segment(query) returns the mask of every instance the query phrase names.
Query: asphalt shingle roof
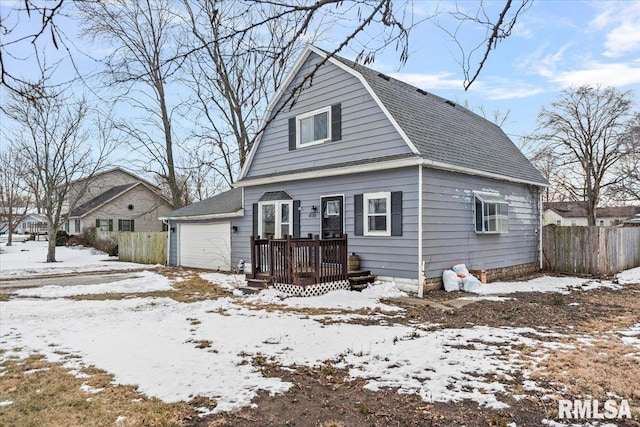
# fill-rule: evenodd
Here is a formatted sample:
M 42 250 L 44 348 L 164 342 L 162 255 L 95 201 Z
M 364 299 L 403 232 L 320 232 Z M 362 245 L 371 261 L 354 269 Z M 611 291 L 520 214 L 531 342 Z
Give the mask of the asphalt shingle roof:
M 576 218 L 587 217 L 586 202 L 574 201 L 566 201 L 564 202 L 545 202 L 543 207 L 554 211 L 564 218 Z M 606 207 L 596 208 L 596 218 L 632 217 L 640 213 L 640 206 L 619 206 L 615 207 Z
M 338 56 L 334 56 L 338 61 L 360 73 L 423 157 L 423 159 L 505 176 L 534 183 L 547 184 L 547 180 L 541 174 L 497 125 L 463 107 L 445 99 Z
M 163 215 L 162 218 L 169 218 L 192 217 L 230 213 L 236 212 L 242 209 L 242 188 L 237 188 L 219 194 L 212 197 L 181 208 Z
M 137 185 L 140 183 L 129 183 L 122 185 L 113 187 L 106 191 L 102 193 L 80 206 L 75 208 L 70 214 L 70 217 L 81 217 L 87 213 L 98 207 L 102 205 L 113 198 L 126 191 L 132 187 Z

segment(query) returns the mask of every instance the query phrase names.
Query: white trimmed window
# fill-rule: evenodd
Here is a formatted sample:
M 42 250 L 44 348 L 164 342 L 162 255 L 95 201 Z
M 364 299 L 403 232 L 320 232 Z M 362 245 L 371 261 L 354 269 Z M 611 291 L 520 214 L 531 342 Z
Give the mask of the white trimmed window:
M 363 208 L 364 230 L 364 235 L 373 236 L 391 236 L 391 192 L 381 192 L 379 193 L 373 193 L 363 194 Z
M 258 234 L 263 238 L 268 238 L 272 236 L 275 238 L 283 238 L 284 236 L 293 234 L 293 200 L 283 200 L 279 201 L 267 201 L 258 203 Z
M 331 140 L 331 106 L 327 107 L 296 116 L 296 143 L 297 147 L 303 147 L 323 143 Z
M 475 232 L 487 234 L 494 233 L 507 233 L 509 224 L 508 219 L 508 204 L 506 200 L 498 194 L 492 193 L 479 193 L 474 193 L 475 199 L 474 208 Z

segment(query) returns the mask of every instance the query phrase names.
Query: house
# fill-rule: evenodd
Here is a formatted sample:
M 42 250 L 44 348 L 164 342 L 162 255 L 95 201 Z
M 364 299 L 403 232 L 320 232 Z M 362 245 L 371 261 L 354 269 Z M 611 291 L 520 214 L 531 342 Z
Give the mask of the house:
M 28 213 L 16 226 L 14 232 L 17 234 L 46 234 L 47 230 L 47 225 L 48 221 L 45 215 L 37 213 Z
M 167 227 L 157 218 L 173 209 L 172 204 L 161 195 L 158 188 L 145 180 L 120 167 L 117 167 L 95 175 L 88 179 L 81 179 L 73 182 L 69 192 L 68 200 L 77 200 L 69 213 L 68 220 L 65 225 L 65 231 L 71 234 L 79 234 L 89 228 L 94 227 L 102 231 L 163 231 Z
M 568 202 L 544 202 L 543 221 L 543 225 L 574 226 L 588 226 L 587 211 L 585 202 L 572 201 Z M 620 206 L 618 207 L 606 207 L 596 208 L 596 225 L 601 226 L 615 226 L 623 224 L 626 220 L 630 219 L 640 213 L 640 206 Z
M 276 238 L 315 235 L 334 241 L 344 234 L 348 235 L 348 252 L 359 255 L 361 267 L 386 280 L 394 280 L 397 284 L 440 283 L 443 270 L 462 262 L 472 269 L 486 270 L 490 278 L 506 277 L 540 269 L 541 193 L 548 183 L 499 127 L 457 104 L 340 57 L 329 57 L 325 51 L 309 45 L 269 105 L 262 134 L 253 147 L 232 191 L 164 216 L 170 225 L 169 264 L 227 269 L 244 266 L 246 272 L 256 271 L 250 260 L 259 261 L 256 236 Z M 292 105 L 286 101 L 291 88 L 300 83 L 316 66 L 318 70 Z M 217 233 L 221 235 L 209 241 L 220 243 L 196 264 L 196 246 Z M 225 258 L 213 258 L 217 252 Z

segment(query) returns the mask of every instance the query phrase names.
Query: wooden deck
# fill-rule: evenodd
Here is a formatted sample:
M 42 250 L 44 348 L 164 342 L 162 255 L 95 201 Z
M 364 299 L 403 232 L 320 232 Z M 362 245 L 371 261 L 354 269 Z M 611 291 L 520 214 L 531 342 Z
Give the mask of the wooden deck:
M 348 281 L 348 270 L 347 235 L 337 238 L 320 240 L 318 236 L 309 236 L 305 238 L 292 238 L 288 236 L 283 239 L 262 239 L 258 236 L 251 236 L 251 263 L 252 271 L 248 278 L 250 284 L 270 284 L 274 283 L 301 286 L 306 286 L 333 282 Z

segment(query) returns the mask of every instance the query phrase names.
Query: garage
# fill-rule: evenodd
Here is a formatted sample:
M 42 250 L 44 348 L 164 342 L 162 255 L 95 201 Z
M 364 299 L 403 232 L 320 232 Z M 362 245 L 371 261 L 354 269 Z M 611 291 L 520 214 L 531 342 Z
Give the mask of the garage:
M 230 271 L 231 267 L 231 249 L 230 222 L 225 221 L 223 222 L 201 223 L 192 224 L 188 223 L 180 223 L 178 231 L 179 255 L 178 264 L 185 267 L 200 268 L 204 269 Z

